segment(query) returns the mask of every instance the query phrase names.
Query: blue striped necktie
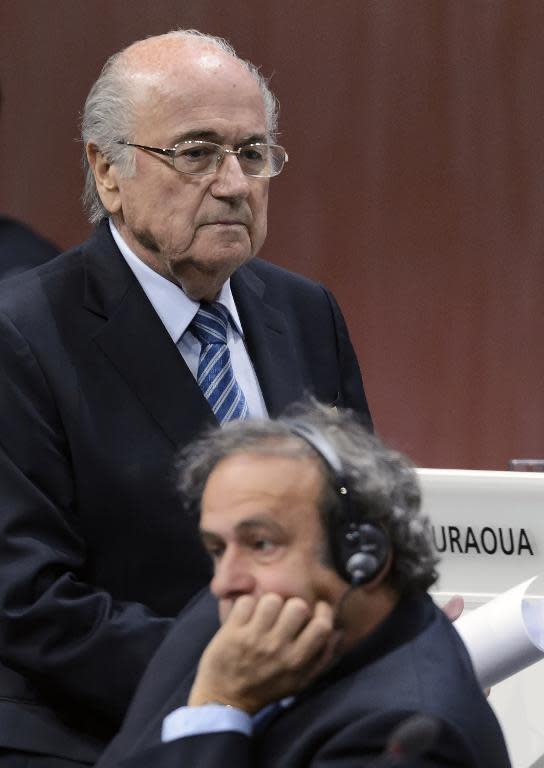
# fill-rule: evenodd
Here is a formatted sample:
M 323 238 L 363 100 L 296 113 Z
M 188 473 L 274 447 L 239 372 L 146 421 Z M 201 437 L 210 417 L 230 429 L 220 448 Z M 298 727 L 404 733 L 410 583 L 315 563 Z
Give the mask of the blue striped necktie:
M 231 313 L 220 303 L 202 303 L 190 326 L 191 331 L 201 344 L 197 378 L 197 382 L 220 424 L 237 419 L 244 419 L 248 417 L 248 408 L 245 396 L 234 375 L 227 340 L 227 331 Z

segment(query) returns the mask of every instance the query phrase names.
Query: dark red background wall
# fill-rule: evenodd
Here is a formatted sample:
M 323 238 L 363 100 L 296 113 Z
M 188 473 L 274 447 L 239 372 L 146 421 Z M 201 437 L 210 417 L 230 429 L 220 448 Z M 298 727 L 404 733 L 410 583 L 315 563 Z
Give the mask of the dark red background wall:
M 359 357 L 378 432 L 423 465 L 502 469 L 510 457 L 544 456 L 544 311 L 544 4 L 539 0 L 271 0 L 176 0 L 2 0 L 0 7 L 0 78 L 5 96 L 0 128 L 0 209 L 25 220 L 65 248 L 83 239 L 88 231 L 79 203 L 81 183 L 77 118 L 87 92 L 108 55 L 138 38 L 177 27 L 192 27 L 228 37 L 243 57 L 251 58 L 269 76 L 282 105 L 282 140 L 291 157 L 285 175 L 273 181 L 269 235 L 264 257 L 324 282 L 334 290 L 345 312 Z

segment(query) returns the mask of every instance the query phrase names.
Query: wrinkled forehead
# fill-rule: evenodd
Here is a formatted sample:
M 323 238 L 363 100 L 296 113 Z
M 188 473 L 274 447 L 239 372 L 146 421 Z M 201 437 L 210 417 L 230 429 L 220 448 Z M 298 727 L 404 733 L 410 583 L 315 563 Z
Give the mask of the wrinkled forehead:
M 266 125 L 266 114 L 261 90 L 258 83 L 242 62 L 211 44 L 196 40 L 149 39 L 135 44 L 124 52 L 123 65 L 128 76 L 136 115 L 144 117 L 152 114 L 159 119 L 162 110 L 168 110 L 174 103 L 177 108 L 216 108 L 241 109 L 252 113 Z
M 237 452 L 229 455 L 219 461 L 209 474 L 202 494 L 201 523 L 205 528 L 237 526 L 242 520 L 265 517 L 284 527 L 299 528 L 303 532 L 320 526 L 320 519 L 318 502 L 322 487 L 322 470 L 315 458 L 306 456 L 296 458 L 274 454 Z

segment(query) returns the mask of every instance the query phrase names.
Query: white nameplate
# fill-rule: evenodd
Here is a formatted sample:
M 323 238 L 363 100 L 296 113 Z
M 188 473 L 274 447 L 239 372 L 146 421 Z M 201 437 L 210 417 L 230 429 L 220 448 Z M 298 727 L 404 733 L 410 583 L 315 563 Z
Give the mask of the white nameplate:
M 525 580 L 544 572 L 544 473 L 503 472 L 471 470 L 417 469 L 422 491 L 422 510 L 432 521 L 434 545 L 441 560 L 439 567 L 440 580 L 433 590 L 438 600 L 454 593 L 463 594 L 468 607 L 481 604 Z

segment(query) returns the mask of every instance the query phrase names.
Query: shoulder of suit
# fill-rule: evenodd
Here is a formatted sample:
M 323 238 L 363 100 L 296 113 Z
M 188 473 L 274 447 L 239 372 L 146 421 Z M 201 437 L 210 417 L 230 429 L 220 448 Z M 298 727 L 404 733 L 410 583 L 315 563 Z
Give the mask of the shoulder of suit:
M 273 282 L 281 283 L 303 288 L 324 290 L 324 285 L 300 274 L 286 269 L 257 257 L 255 257 L 240 269 L 248 269 L 253 272 L 266 283 Z
M 65 283 L 69 283 L 70 275 L 74 275 L 80 272 L 89 259 L 94 261 L 97 257 L 105 261 L 111 260 L 112 251 L 118 252 L 108 227 L 103 223 L 94 230 L 86 241 L 67 250 L 43 264 L 0 281 L 0 311 L 11 314 L 19 309 L 26 312 L 23 306 L 25 302 L 30 302 L 32 296 L 41 295 L 48 285 L 54 290 Z
M 39 266 L 24 271 L 0 281 L 0 309 L 4 310 L 10 307 L 15 307 L 37 292 L 41 292 L 44 284 L 50 280 L 55 280 L 57 275 L 64 275 L 80 266 L 81 260 L 81 253 L 78 254 L 78 249 L 73 249 L 62 254 Z

